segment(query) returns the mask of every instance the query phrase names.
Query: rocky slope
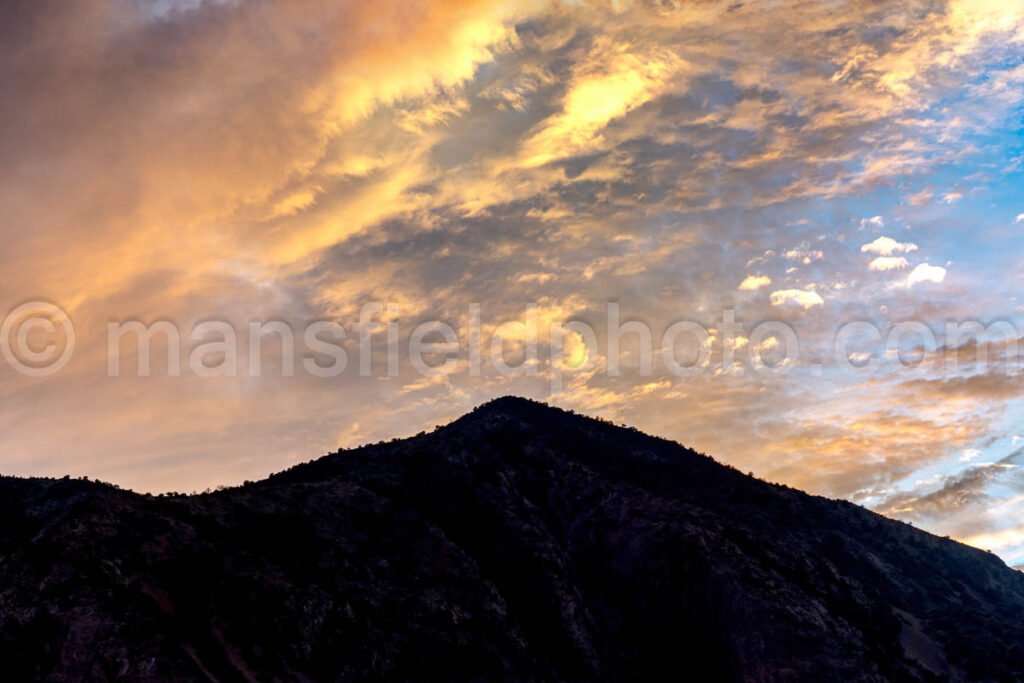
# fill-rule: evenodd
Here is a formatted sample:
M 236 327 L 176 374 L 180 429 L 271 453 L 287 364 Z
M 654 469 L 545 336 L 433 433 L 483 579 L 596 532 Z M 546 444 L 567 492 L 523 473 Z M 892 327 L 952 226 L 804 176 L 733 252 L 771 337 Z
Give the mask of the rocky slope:
M 199 496 L 150 497 L 75 480 L 0 480 L 0 655 L 6 680 L 27 681 L 837 681 L 1024 681 L 1024 574 L 1008 568 L 997 557 L 911 528 L 847 503 L 826 500 L 755 480 L 673 443 L 516 398 L 494 401 L 431 434 L 329 455 L 252 485 Z

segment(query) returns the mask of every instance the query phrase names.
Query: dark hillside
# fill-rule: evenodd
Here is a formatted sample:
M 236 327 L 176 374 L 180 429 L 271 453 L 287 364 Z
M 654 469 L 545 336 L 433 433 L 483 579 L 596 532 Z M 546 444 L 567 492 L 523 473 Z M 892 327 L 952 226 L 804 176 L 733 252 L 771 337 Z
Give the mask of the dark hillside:
M 990 554 L 938 538 L 851 505 L 760 482 L 676 444 L 521 399 L 499 399 L 430 434 L 334 454 L 245 487 L 200 496 L 148 497 L 85 481 L 0 480 L 0 651 L 9 680 L 82 681 L 308 681 L 631 680 L 759 681 L 1024 681 L 1024 577 Z

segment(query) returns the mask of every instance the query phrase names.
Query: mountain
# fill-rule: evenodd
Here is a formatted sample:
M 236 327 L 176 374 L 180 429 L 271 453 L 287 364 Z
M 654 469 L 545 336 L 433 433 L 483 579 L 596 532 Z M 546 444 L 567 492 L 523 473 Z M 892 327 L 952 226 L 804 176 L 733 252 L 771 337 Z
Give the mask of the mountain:
M 0 654 L 6 681 L 701 681 L 1024 681 L 1024 576 L 991 555 L 890 520 L 848 503 L 828 500 L 756 480 L 674 443 L 519 398 L 494 400 L 433 433 L 332 454 L 253 484 L 203 495 L 150 497 L 87 481 L 0 479 Z

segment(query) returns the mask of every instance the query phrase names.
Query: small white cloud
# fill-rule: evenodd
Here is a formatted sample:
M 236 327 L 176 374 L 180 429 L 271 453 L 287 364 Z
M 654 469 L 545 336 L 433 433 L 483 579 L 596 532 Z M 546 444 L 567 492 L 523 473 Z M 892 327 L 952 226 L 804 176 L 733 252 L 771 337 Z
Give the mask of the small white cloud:
M 794 289 L 774 291 L 770 296 L 770 301 L 773 306 L 780 306 L 788 304 L 794 304 L 806 309 L 818 306 L 823 305 L 824 301 L 818 293 L 811 291 Z
M 1019 223 L 1024 223 L 1024 213 L 1022 213 L 1017 215 L 1016 219 L 1016 223 L 1021 224 Z
M 763 275 L 749 275 L 739 285 L 738 289 L 742 291 L 754 291 L 771 284 L 772 282 L 771 278 Z
M 906 282 L 907 286 L 913 286 L 920 283 L 942 283 L 946 277 L 947 271 L 945 268 L 924 263 L 917 266 L 909 275 Z
M 870 218 L 861 219 L 860 224 L 861 229 L 874 228 L 881 228 L 885 226 L 884 219 L 880 216 L 877 215 Z
M 896 270 L 901 270 L 909 267 L 909 263 L 905 257 L 899 256 L 879 256 L 870 262 L 869 269 L 873 271 L 886 272 Z
M 808 244 L 805 242 L 798 247 L 784 252 L 782 254 L 786 259 L 799 262 L 805 265 L 824 259 L 823 251 L 810 249 Z
M 952 204 L 962 199 L 963 198 L 963 194 L 959 192 L 951 192 L 944 195 L 943 199 L 946 204 Z
M 971 462 L 981 456 L 981 451 L 973 448 L 968 449 L 964 450 L 960 458 L 960 462 L 965 463 Z
M 883 236 L 867 244 L 862 245 L 861 250 L 862 253 L 873 253 L 882 256 L 891 256 L 897 253 L 909 253 L 918 249 L 917 245 L 912 243 L 901 243 L 890 237 Z

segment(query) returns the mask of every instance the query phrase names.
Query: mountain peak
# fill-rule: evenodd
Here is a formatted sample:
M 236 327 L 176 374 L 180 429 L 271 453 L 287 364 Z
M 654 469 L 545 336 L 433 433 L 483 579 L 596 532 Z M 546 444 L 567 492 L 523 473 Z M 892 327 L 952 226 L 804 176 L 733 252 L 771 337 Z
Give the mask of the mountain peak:
M 243 680 L 256 670 L 269 680 L 658 680 L 668 672 L 693 680 L 800 681 L 1019 681 L 1024 670 L 1024 577 L 993 556 L 842 503 L 758 481 L 674 443 L 514 396 L 502 396 L 434 433 L 328 456 L 255 484 L 202 496 L 154 498 L 94 485 L 61 495 L 59 488 L 0 482 L 0 657 L 13 680 Z
M 546 403 L 517 395 L 503 395 L 481 404 L 472 410 L 469 414 L 482 414 L 486 415 L 500 413 L 539 413 L 546 412 L 550 414 L 564 414 L 566 411 Z

